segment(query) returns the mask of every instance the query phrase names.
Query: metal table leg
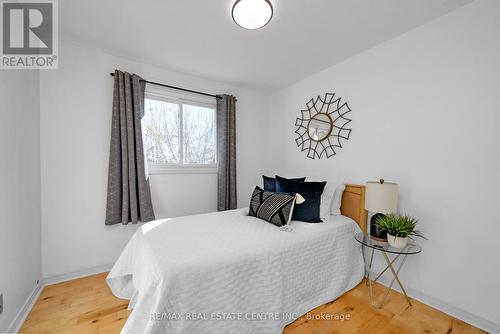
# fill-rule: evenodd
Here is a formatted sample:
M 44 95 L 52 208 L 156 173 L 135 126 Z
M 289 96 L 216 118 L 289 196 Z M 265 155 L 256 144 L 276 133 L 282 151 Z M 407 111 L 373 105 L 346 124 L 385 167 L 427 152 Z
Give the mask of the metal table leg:
M 373 281 L 376 282 L 389 268 L 389 266 L 385 266 L 387 267 L 381 272 L 380 273 Z M 391 261 L 391 265 L 394 264 L 395 261 L 399 258 L 401 254 L 399 254 Z
M 368 269 L 367 282 L 367 283 L 369 287 L 369 295 L 370 303 L 373 303 L 373 292 L 372 281 L 370 278 L 370 277 L 372 266 L 373 259 L 375 250 L 372 248 L 371 256 Z
M 365 280 L 367 276 L 367 266 L 365 254 L 365 246 L 363 245 L 361 245 L 363 261 L 364 269 L 364 276 Z M 367 284 L 367 281 L 365 281 L 365 284 Z
M 386 252 L 382 252 L 384 256 L 385 261 L 386 259 L 387 266 L 391 271 L 394 277 L 393 278 L 384 296 L 384 297 L 378 306 L 378 308 L 381 308 L 387 297 L 393 285 L 394 281 L 397 281 L 410 307 L 411 306 L 412 306 L 410 299 L 407 294 L 400 280 L 398 275 L 406 260 L 407 256 L 408 255 L 405 255 L 399 266 L 396 271 L 395 268 L 394 270 L 393 264 L 395 260 L 391 261 L 390 260 L 387 255 Z M 383 271 L 385 272 L 387 268 Z

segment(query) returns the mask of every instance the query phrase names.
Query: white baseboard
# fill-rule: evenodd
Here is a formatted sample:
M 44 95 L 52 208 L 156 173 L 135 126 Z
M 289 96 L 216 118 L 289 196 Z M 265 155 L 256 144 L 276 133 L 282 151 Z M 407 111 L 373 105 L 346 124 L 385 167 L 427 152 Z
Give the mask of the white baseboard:
M 447 303 L 439 299 L 430 296 L 406 286 L 404 286 L 408 296 L 445 313 L 483 330 L 489 333 L 500 333 L 500 325 L 454 306 Z M 377 281 L 383 285 L 389 286 L 391 280 L 390 277 L 384 276 Z M 402 292 L 396 282 L 395 284 L 394 282 L 393 289 L 399 292 Z M 372 274 L 372 277 L 377 277 Z
M 49 285 L 55 284 L 71 280 L 88 276 L 104 272 L 111 270 L 113 264 L 106 264 L 86 269 L 80 271 L 63 274 L 44 278 L 43 281 L 44 286 Z
M 43 289 L 43 284 L 41 279 L 35 287 L 26 300 L 7 329 L 7 333 L 18 333 L 21 327 L 34 305 Z
M 63 282 L 108 271 L 112 268 L 113 264 L 106 264 L 75 272 L 59 275 L 48 277 L 40 280 L 19 311 L 16 316 L 7 329 L 7 333 L 18 333 L 22 325 L 31 311 L 35 303 L 38 299 L 42 291 L 45 286 Z

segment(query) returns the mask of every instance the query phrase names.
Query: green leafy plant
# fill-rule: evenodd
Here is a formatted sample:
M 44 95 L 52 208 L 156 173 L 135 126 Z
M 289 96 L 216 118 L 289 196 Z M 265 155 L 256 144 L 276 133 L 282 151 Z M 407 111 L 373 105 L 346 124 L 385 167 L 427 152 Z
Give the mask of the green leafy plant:
M 389 214 L 377 218 L 376 223 L 381 230 L 385 230 L 389 234 L 396 237 L 403 237 L 401 238 L 410 237 L 420 237 L 426 239 L 422 233 L 422 232 L 415 229 L 418 222 L 418 220 L 412 217 L 407 215 L 393 214 Z

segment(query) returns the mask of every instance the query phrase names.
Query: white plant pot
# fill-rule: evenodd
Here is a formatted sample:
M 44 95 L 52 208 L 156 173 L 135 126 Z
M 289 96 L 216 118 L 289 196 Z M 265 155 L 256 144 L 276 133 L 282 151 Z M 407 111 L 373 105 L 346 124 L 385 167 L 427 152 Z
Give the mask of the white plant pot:
M 408 237 L 403 238 L 401 237 L 396 237 L 392 235 L 388 234 L 387 233 L 387 238 L 390 246 L 391 246 L 398 249 L 402 249 L 407 246 L 408 241 Z

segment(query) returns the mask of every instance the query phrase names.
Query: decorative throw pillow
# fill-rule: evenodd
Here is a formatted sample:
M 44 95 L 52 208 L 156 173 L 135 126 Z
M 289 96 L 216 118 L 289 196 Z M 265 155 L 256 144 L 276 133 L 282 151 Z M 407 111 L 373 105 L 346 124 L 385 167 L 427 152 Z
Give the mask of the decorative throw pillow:
M 326 181 L 320 182 L 303 182 L 290 180 L 276 176 L 276 188 L 278 192 L 293 193 L 299 193 L 305 198 L 305 202 L 295 208 L 292 219 L 311 223 L 317 223 L 322 222 L 320 215 L 320 211 L 321 195 L 326 184 Z
M 340 211 L 341 206 L 342 198 L 345 188 L 345 184 L 341 184 L 336 187 L 335 190 L 332 201 L 331 210 L 331 214 L 334 215 L 341 215 L 341 209 Z
M 263 186 L 265 191 L 277 192 L 276 191 L 276 179 L 273 177 L 268 177 L 263 175 Z M 306 178 L 304 177 L 300 178 L 290 178 L 289 180 L 301 181 L 305 181 Z
M 295 202 L 295 194 L 269 192 L 264 190 L 257 186 L 256 186 L 252 194 L 249 209 L 249 215 L 265 220 L 279 227 L 286 225 L 290 222 Z
M 335 186 L 335 183 L 328 182 L 323 191 L 321 196 L 320 211 L 320 216 L 322 219 L 326 218 L 331 215 L 341 215 L 341 210 L 340 212 L 342 198 L 345 188 L 345 184 L 342 184 Z
M 332 205 L 334 196 L 335 188 L 335 184 L 328 181 L 325 187 L 321 196 L 320 207 L 320 217 L 321 219 L 325 219 L 329 217 L 332 213 Z

